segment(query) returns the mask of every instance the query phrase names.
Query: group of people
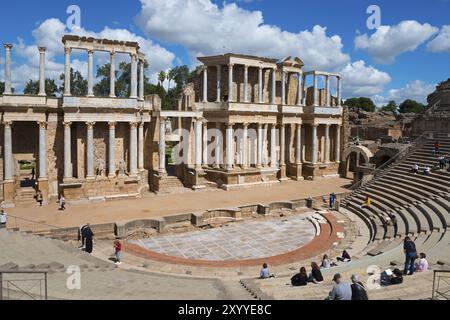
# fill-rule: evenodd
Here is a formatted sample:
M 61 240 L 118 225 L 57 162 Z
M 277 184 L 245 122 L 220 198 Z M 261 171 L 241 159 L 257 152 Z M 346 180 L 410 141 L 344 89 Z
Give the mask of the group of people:
M 432 170 L 430 166 L 426 165 L 425 165 L 423 169 L 423 174 L 427 176 L 429 176 L 431 174 Z M 420 168 L 418 164 L 416 162 L 412 167 L 411 169 L 412 173 L 417 174 L 419 173 Z
M 308 275 L 306 268 L 301 266 L 300 271 L 300 272 L 294 275 L 291 279 L 291 284 L 294 286 L 305 286 L 309 283 L 319 284 L 323 283 L 324 279 L 321 272 L 320 268 L 317 263 L 313 262 L 311 264 L 311 271 Z

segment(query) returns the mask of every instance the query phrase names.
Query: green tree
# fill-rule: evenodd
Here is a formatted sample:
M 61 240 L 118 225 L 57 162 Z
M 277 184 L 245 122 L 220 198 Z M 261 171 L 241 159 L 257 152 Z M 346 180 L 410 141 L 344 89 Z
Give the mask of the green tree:
M 35 81 L 30 79 L 26 84 L 23 93 L 27 95 L 38 95 L 39 93 L 39 81 Z M 54 79 L 45 79 L 45 86 L 46 96 L 56 97 L 56 93 L 58 92 L 58 88 L 56 84 Z
M 399 105 L 399 112 L 402 113 L 421 113 L 425 111 L 426 110 L 426 106 L 416 101 L 411 99 L 408 99 L 404 101 Z
M 159 85 L 162 86 L 163 86 L 163 82 L 165 81 L 166 77 L 166 73 L 164 71 L 160 71 L 159 75 L 158 76 Z
M 349 107 L 354 111 L 361 110 L 369 112 L 374 112 L 376 108 L 376 106 L 370 98 L 362 97 L 358 97 L 360 98 L 351 98 L 345 101 L 345 105 Z
M 397 113 L 398 111 L 398 106 L 395 101 L 391 100 L 389 103 L 381 108 L 381 111 L 392 112 Z
M 82 75 L 79 71 L 74 71 L 72 67 L 70 71 L 71 75 L 71 94 L 74 96 L 86 96 L 88 91 L 88 80 L 84 79 Z M 60 80 L 62 80 L 62 84 L 59 88 L 59 92 L 63 94 L 64 92 L 65 86 L 64 81 L 65 77 L 64 73 L 60 75 Z
M 2 95 L 5 89 L 5 83 L 0 81 L 0 95 Z

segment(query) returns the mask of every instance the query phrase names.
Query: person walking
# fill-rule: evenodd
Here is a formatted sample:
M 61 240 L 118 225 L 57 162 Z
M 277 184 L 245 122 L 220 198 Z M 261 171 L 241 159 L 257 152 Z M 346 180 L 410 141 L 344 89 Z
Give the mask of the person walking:
M 93 239 L 94 233 L 93 233 L 89 224 L 88 223 L 85 229 L 84 228 L 85 244 L 85 252 L 91 254 L 93 250 Z
M 66 204 L 65 199 L 63 195 L 61 195 L 59 201 L 59 207 L 60 205 L 59 209 L 60 211 L 64 211 L 66 210 L 65 205 Z
M 115 240 L 114 244 L 114 248 L 115 260 L 116 258 L 115 264 L 120 265 L 121 263 L 121 257 L 122 245 L 120 241 L 119 240 Z
M 413 275 L 415 270 L 415 261 L 417 257 L 417 252 L 415 244 L 411 239 L 410 237 L 406 237 L 404 241 L 405 264 L 404 269 L 404 274 Z M 409 269 L 409 274 L 408 272 Z
M 8 216 L 7 218 L 7 213 L 2 209 L 0 212 L 0 229 L 5 228 L 6 228 L 7 222 Z
M 332 193 L 331 193 L 329 197 L 329 201 L 330 209 L 334 209 L 335 199 L 336 201 L 336 196 L 334 192 Z
M 43 201 L 43 195 L 41 190 L 38 190 L 36 197 L 36 201 L 39 203 L 40 207 L 42 207 Z

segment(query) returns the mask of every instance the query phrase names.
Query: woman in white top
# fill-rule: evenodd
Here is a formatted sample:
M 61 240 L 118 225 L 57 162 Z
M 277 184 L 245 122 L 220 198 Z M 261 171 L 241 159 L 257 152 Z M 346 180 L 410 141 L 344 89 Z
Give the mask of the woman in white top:
M 419 272 L 424 272 L 428 271 L 428 261 L 426 259 L 426 254 L 424 253 L 420 253 L 419 256 L 420 258 L 418 264 L 416 266 L 416 271 Z

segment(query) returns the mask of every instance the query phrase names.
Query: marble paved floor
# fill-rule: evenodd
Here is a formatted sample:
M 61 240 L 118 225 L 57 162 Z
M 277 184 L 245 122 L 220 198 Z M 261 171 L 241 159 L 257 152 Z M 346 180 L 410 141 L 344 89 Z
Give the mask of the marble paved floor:
M 315 227 L 302 215 L 283 218 L 233 223 L 223 227 L 179 234 L 157 236 L 146 239 L 131 241 L 133 243 L 155 252 L 172 256 L 198 260 L 232 260 L 262 258 L 277 255 L 295 250 L 311 241 L 315 236 Z

